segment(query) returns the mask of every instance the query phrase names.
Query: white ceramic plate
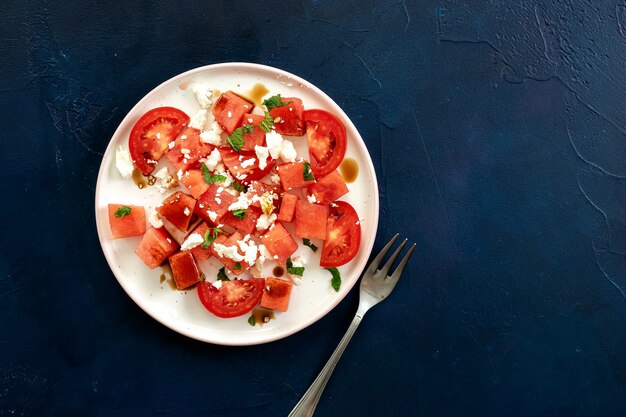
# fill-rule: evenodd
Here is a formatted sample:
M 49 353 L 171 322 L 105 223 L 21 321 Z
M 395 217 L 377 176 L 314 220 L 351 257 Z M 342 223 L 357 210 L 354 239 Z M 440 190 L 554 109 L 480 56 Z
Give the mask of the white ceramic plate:
M 290 335 L 310 325 L 322 317 L 341 301 L 355 284 L 365 266 L 376 236 L 379 211 L 377 182 L 372 162 L 363 140 L 352 122 L 334 101 L 311 83 L 284 71 L 263 65 L 244 63 L 224 63 L 197 68 L 174 77 L 154 89 L 135 105 L 122 122 L 111 139 L 103 158 L 97 181 L 95 204 L 97 227 L 101 246 L 111 269 L 125 291 L 141 308 L 157 320 L 177 332 L 202 341 L 225 345 L 249 345 L 270 342 Z M 140 116 L 150 109 L 161 106 L 174 106 L 193 116 L 200 108 L 194 97 L 191 86 L 195 82 L 205 83 L 222 91 L 232 90 L 246 94 L 256 83 L 263 83 L 270 91 L 266 97 L 276 94 L 301 98 L 306 109 L 320 108 L 330 111 L 342 120 L 347 130 L 348 142 L 346 157 L 354 158 L 358 163 L 360 170 L 357 180 L 348 185 L 350 192 L 341 199 L 353 205 L 360 217 L 362 230 L 362 239 L 359 253 L 351 262 L 339 268 L 343 281 L 339 291 L 335 292 L 330 286 L 331 274 L 319 266 L 319 249 L 316 255 L 298 239 L 300 246 L 295 255 L 305 255 L 308 262 L 302 285 L 293 288 L 288 313 L 276 312 L 275 319 L 261 326 L 250 326 L 247 321 L 249 314 L 237 318 L 225 319 L 214 317 L 199 303 L 196 290 L 175 291 L 165 282 L 160 282 L 161 268 L 151 270 L 133 253 L 141 237 L 112 240 L 108 222 L 107 205 L 111 203 L 141 205 L 146 207 L 146 215 L 165 198 L 154 186 L 140 189 L 130 180 L 122 178 L 115 166 L 115 152 L 119 145 L 127 148 L 130 131 Z M 200 265 L 210 281 L 214 281 L 217 269 L 222 265 L 214 258 Z M 300 156 L 308 158 L 306 138 L 291 138 Z M 266 262 L 265 271 L 271 272 L 274 262 Z M 167 165 L 166 158 L 162 158 L 159 165 Z M 313 240 L 321 249 L 322 242 Z

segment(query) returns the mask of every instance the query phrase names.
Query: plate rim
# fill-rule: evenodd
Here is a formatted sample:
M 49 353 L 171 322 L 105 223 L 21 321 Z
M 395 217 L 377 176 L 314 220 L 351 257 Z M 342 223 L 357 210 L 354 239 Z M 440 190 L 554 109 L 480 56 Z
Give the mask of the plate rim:
M 270 343 L 290 336 L 310 326 L 323 318 L 337 306 L 347 296 L 358 281 L 366 265 L 374 245 L 378 229 L 380 204 L 379 197 L 378 180 L 370 153 L 360 133 L 352 121 L 341 107 L 327 94 L 315 85 L 301 77 L 279 68 L 263 64 L 233 61 L 205 65 L 182 72 L 162 82 L 145 94 L 126 114 L 119 124 L 115 131 L 109 139 L 101 161 L 96 182 L 94 205 L 96 225 L 100 247 L 104 255 L 110 270 L 122 288 L 135 304 L 151 317 L 161 324 L 177 333 L 202 342 L 226 346 L 249 346 Z M 105 156 L 113 151 L 113 140 L 128 122 L 129 116 L 137 111 L 150 96 L 167 85 L 194 74 L 224 68 L 257 70 L 276 74 L 302 84 L 327 100 L 342 117 L 344 124 L 346 121 L 357 134 L 356 143 L 358 147 L 363 148 L 367 157 L 365 162 L 368 170 L 372 174 L 374 208 L 374 223 L 370 240 L 362 250 L 366 250 L 368 254 L 359 264 L 352 266 L 353 270 L 358 271 L 358 278 L 344 287 L 343 294 L 337 296 L 329 305 L 295 326 L 264 338 L 249 341 L 241 340 L 230 341 L 217 338 L 212 338 L 210 333 L 200 335 L 183 326 L 175 327 L 168 322 L 162 319 L 146 305 L 134 296 L 113 267 L 114 263 L 105 249 L 105 243 L 109 240 L 104 238 L 106 233 L 102 228 L 98 207 L 105 170 Z M 109 156 L 108 163 L 112 162 Z

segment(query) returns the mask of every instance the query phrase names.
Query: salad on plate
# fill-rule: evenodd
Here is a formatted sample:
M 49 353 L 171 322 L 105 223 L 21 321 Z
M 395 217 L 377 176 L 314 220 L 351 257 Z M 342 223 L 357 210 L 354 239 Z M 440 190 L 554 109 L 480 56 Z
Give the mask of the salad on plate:
M 361 227 L 358 214 L 351 204 L 340 199 L 349 192 L 341 167 L 347 148 L 346 128 L 337 116 L 323 109 L 306 109 L 299 97 L 283 97 L 265 90 L 261 97 L 251 97 L 230 90 L 223 93 L 203 83 L 194 83 L 192 87 L 198 110 L 191 116 L 176 107 L 163 106 L 150 109 L 137 120 L 130 133 L 127 144 L 117 147 L 114 163 L 121 177 L 136 182 L 138 194 L 153 186 L 163 195 L 162 201 L 154 208 L 120 201 L 108 205 L 108 217 L 112 240 L 141 236 L 135 252 L 149 270 L 168 264 L 176 289 L 182 291 L 196 289 L 198 296 L 194 301 L 202 304 L 211 315 L 223 318 L 246 316 L 258 306 L 273 311 L 288 312 L 293 287 L 306 279 L 306 268 L 322 268 L 327 270 L 329 288 L 337 292 L 341 285 L 341 266 L 351 261 L 358 253 L 361 240 Z M 306 255 L 295 255 L 300 243 L 308 247 L 312 253 L 320 250 L 319 265 L 310 265 Z M 304 141 L 308 154 L 296 152 Z M 258 322 L 253 314 L 247 320 L 252 326 Z

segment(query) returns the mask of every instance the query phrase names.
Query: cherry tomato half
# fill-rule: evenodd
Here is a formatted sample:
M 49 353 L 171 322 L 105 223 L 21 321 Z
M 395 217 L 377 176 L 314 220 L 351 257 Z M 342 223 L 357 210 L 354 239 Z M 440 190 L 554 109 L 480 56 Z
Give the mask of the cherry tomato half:
M 361 229 L 359 219 L 355 210 L 349 203 L 342 201 L 338 201 L 330 204 L 327 222 L 326 239 L 324 240 L 320 262 L 320 266 L 325 267 L 336 267 L 345 264 L 354 258 L 358 252 L 361 238 Z
M 342 161 L 345 155 L 347 144 L 345 127 L 337 117 L 330 113 L 324 110 L 315 109 L 304 111 L 304 117 L 308 142 L 311 169 L 315 178 L 320 178 L 325 176 L 336 169 Z
M 169 143 L 174 140 L 182 129 L 189 121 L 189 116 L 180 110 L 172 107 L 160 107 L 151 110 L 146 113 L 136 122 L 131 131 L 129 139 L 129 149 L 133 163 L 144 175 L 148 175 L 154 170 L 156 163 L 168 148 Z
M 265 282 L 264 278 L 254 278 L 247 280 L 224 281 L 219 289 L 208 282 L 203 282 L 198 285 L 198 294 L 201 302 L 208 311 L 218 317 L 227 318 L 240 316 L 249 312 L 258 304 L 261 299 Z

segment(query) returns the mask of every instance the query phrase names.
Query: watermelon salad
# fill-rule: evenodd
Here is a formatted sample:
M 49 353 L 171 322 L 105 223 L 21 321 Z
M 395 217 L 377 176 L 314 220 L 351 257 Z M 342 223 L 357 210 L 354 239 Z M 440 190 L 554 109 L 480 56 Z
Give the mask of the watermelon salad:
M 122 145 L 117 149 L 115 164 L 122 177 L 136 180 L 138 176 L 163 193 L 163 201 L 154 209 L 128 204 L 109 204 L 108 211 L 112 239 L 142 236 L 135 252 L 150 270 L 169 263 L 177 290 L 196 289 L 200 303 L 214 316 L 226 318 L 245 315 L 257 306 L 283 312 L 288 310 L 292 288 L 306 278 L 307 256 L 293 256 L 300 244 L 308 246 L 312 252 L 321 250 L 320 267 L 328 270 L 328 288 L 338 291 L 341 284 L 340 267 L 351 261 L 357 254 L 361 238 L 361 228 L 358 215 L 350 204 L 339 199 L 350 191 L 338 169 L 344 158 L 347 146 L 346 129 L 336 115 L 321 109 L 305 109 L 300 98 L 266 94 L 260 106 L 232 91 L 221 93 L 204 84 L 194 84 L 193 91 L 200 109 L 191 117 L 175 107 L 160 107 L 149 110 L 136 122 L 128 138 L 128 148 Z M 204 264 L 213 256 L 224 266 L 209 272 Z M 294 147 L 296 140 L 307 144 L 308 155 L 298 155 Z M 264 266 L 274 262 L 273 276 L 264 276 Z

